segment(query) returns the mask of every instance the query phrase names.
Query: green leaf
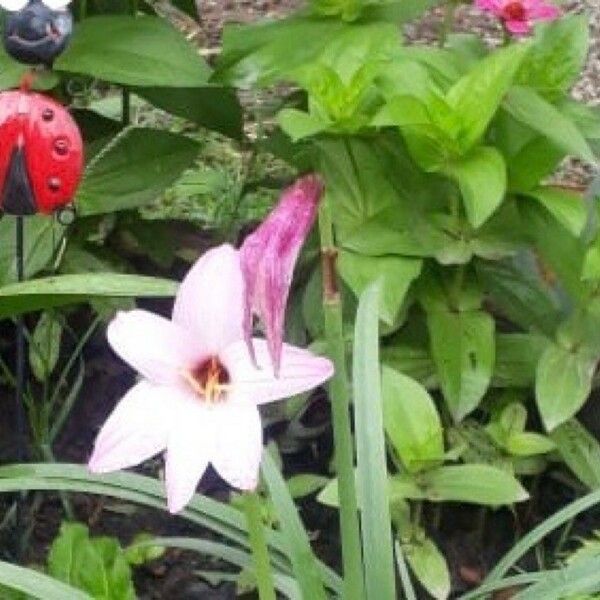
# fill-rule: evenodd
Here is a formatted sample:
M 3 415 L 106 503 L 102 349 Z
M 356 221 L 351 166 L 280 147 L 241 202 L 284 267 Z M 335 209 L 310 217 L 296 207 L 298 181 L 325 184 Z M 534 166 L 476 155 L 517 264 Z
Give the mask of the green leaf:
M 382 277 L 380 316 L 386 324 L 392 325 L 395 321 L 411 284 L 420 275 L 422 264 L 421 260 L 395 256 L 372 257 L 342 250 L 339 256 L 339 271 L 341 276 L 356 296 L 360 296 L 366 287 L 376 279 Z
M 454 109 L 460 120 L 461 128 L 459 139 L 464 152 L 472 148 L 483 135 L 511 85 L 518 70 L 530 47 L 528 43 L 522 44 L 512 44 L 507 47 L 491 53 L 477 64 L 449 90 L 447 97 L 448 102 Z
M 135 128 L 127 131 L 96 157 L 89 166 L 76 198 L 79 214 L 86 216 L 107 213 L 143 206 L 159 199 L 165 191 L 181 174 L 184 170 L 192 165 L 197 156 L 199 147 L 196 142 L 186 137 L 165 131 L 142 128 Z
M 216 131 L 237 140 L 242 138 L 243 117 L 241 105 L 233 89 L 223 87 L 211 86 L 209 87 L 195 87 L 179 88 L 171 87 L 167 89 L 158 87 L 141 87 L 135 89 L 135 93 L 160 109 L 200 125 L 210 130 Z
M 56 220 L 44 215 L 29 216 L 24 222 L 24 274 L 26 279 L 33 277 L 48 266 L 54 256 L 63 238 L 64 229 Z M 3 215 L 0 221 L 0 286 L 17 281 L 15 250 L 16 230 L 16 218 L 8 215 Z
M 143 276 L 108 273 L 94 273 L 92 274 L 64 275 L 32 280 L 0 287 L 0 318 L 53 307 L 79 303 L 95 297 L 174 297 L 179 283 L 169 280 Z
M 317 115 L 309 114 L 299 110 L 293 109 L 284 109 L 277 114 L 277 120 L 279 125 L 286 134 L 295 142 L 305 138 L 313 136 L 326 130 L 330 125 L 329 121 Z
M 124 555 L 128 563 L 135 566 L 140 566 L 160 558 L 165 554 L 165 547 L 157 543 L 153 542 L 154 536 L 148 533 L 137 533 L 134 537 L 130 545 L 124 551 Z
M 52 312 L 45 312 L 41 316 L 34 330 L 29 349 L 29 361 L 31 368 L 33 374 L 38 381 L 43 382 L 51 375 L 55 368 L 59 358 L 60 352 L 60 347 L 63 329 L 61 323 Z
M 566 117 L 554 106 L 544 99 L 533 90 L 522 86 L 516 86 L 511 89 L 504 103 L 506 110 L 517 120 L 543 135 L 554 144 L 568 153 L 594 164 L 595 160 L 594 154 L 583 135 L 570 118 Z
M 533 329 L 550 336 L 553 334 L 560 319 L 560 306 L 550 287 L 541 277 L 536 265 L 523 264 L 516 261 L 506 261 L 493 263 L 478 263 L 477 268 L 477 274 L 490 295 L 494 303 L 505 316 L 526 330 Z
M 528 456 L 547 453 L 551 451 L 555 448 L 555 444 L 550 439 L 543 435 L 532 432 L 518 432 L 510 435 L 506 442 L 506 448 L 510 454 L 517 456 Z
M 443 432 L 440 419 L 433 401 L 428 392 L 417 382 L 394 369 L 384 366 L 382 370 L 382 383 L 384 422 L 385 430 L 390 441 L 404 465 L 412 473 L 429 467 L 439 461 L 443 462 L 444 454 Z
M 292 563 L 294 574 L 300 588 L 301 596 L 305 598 L 325 599 L 326 595 L 321 580 L 315 556 L 311 548 L 308 535 L 303 525 L 293 500 L 275 462 L 269 453 L 265 451 L 262 462 L 262 472 L 265 480 L 279 520 L 281 532 L 288 547 L 288 554 Z
M 450 411 L 456 422 L 460 421 L 478 406 L 490 383 L 495 359 L 494 320 L 489 314 L 479 311 L 459 312 L 443 311 L 433 311 L 426 314 L 431 344 L 431 351 L 437 370 L 442 390 Z
M 591 392 L 592 378 L 596 367 L 597 357 L 592 355 L 584 348 L 567 348 L 552 343 L 543 354 L 538 365 L 536 380 L 536 399 L 546 430 L 551 431 L 572 417 L 582 406 Z
M 314 493 L 321 489 L 329 482 L 329 478 L 323 476 L 310 473 L 302 473 L 300 474 L 294 475 L 287 480 L 287 484 L 290 495 L 295 499 L 301 499 Z
M 578 598 L 582 600 L 586 597 L 585 594 L 596 594 L 600 588 L 600 557 L 592 557 L 578 560 L 566 566 L 547 573 L 545 577 L 514 596 L 515 600 L 556 600 L 569 599 L 574 600 Z M 587 596 L 588 599 L 594 596 Z
M 536 27 L 532 48 L 523 62 L 517 77 L 517 82 L 534 89 L 543 95 L 552 98 L 564 94 L 578 78 L 583 68 L 587 57 L 589 46 L 589 31 L 588 18 L 584 15 L 564 15 L 552 23 L 540 24 Z
M 357 492 L 362 509 L 361 530 L 365 568 L 366 597 L 373 600 L 392 600 L 396 599 L 392 537 L 391 535 L 387 469 L 385 447 L 381 385 L 379 367 L 379 334 L 378 330 L 380 297 L 380 282 L 375 282 L 365 289 L 360 298 L 355 327 L 353 362 L 353 380 L 356 440 L 356 464 Z
M 211 72 L 199 54 L 182 34 L 168 24 L 164 19 L 150 16 L 118 16 L 88 17 L 79 23 L 69 47 L 53 64 L 57 70 L 86 75 L 107 81 L 131 86 L 190 87 L 202 87 L 206 85 Z
M 503 201 L 507 185 L 506 165 L 502 156 L 494 147 L 478 147 L 465 157 L 453 162 L 445 167 L 445 172 L 457 180 L 461 191 L 466 212 L 470 223 L 477 228 L 486 222 Z
M 527 195 L 537 200 L 543 206 L 573 235 L 577 237 L 581 234 L 588 220 L 588 208 L 583 197 L 575 192 L 555 187 L 539 187 L 527 192 Z
M 576 419 L 571 419 L 552 431 L 550 437 L 554 441 L 561 456 L 565 463 L 590 490 L 600 488 L 600 445 L 595 437 Z
M 35 570 L 22 567 L 5 562 L 0 561 L 0 580 L 3 586 L 23 593 L 41 600 L 64 600 L 67 598 L 70 600 L 93 600 L 92 596 L 36 571 Z
M 521 485 L 509 472 L 490 465 L 474 464 L 466 465 L 442 466 L 422 474 L 420 484 L 426 491 L 428 499 L 439 502 L 447 501 L 458 502 L 468 502 L 478 504 L 495 506 L 523 501 L 528 499 L 529 495 Z
M 595 281 L 600 279 L 600 237 L 598 237 L 587 250 L 584 259 L 581 278 L 586 281 Z
M 87 592 L 93 597 L 102 600 L 135 600 L 136 596 L 129 565 L 117 540 L 109 537 L 90 538 L 88 528 L 82 524 L 72 523 L 63 523 L 58 536 L 52 544 L 48 557 L 48 572 L 55 578 Z
M 449 596 L 451 588 L 450 575 L 446 561 L 443 555 L 431 539 L 424 536 L 416 536 L 409 541 L 402 544 L 402 548 L 404 555 L 416 577 L 423 586 L 432 597 L 438 600 L 445 600 Z
M 516 334 L 497 334 L 496 339 L 496 356 L 492 385 L 496 387 L 532 387 L 535 381 L 537 365 L 541 355 L 549 343 L 547 339 L 539 335 L 514 333 Z

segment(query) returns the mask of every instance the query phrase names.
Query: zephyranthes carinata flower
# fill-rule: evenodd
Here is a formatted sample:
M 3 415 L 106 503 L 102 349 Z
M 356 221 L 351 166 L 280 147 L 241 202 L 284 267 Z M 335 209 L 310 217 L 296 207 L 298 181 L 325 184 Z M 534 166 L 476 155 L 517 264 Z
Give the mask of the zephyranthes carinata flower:
M 178 291 L 171 320 L 142 310 L 120 313 L 109 326 L 108 339 L 113 349 L 141 375 L 142 379 L 121 400 L 100 431 L 88 466 L 94 473 L 108 472 L 132 466 L 166 449 L 166 482 L 169 511 L 178 513 L 190 500 L 201 477 L 210 463 L 223 478 L 233 486 L 245 490 L 255 489 L 262 450 L 262 431 L 258 405 L 288 397 L 319 385 L 332 375 L 333 367 L 329 360 L 315 356 L 306 350 L 287 345 L 282 346 L 282 368 L 277 378 L 274 373 L 264 339 L 253 339 L 256 363 L 250 356 L 243 332 L 244 288 L 239 253 L 230 246 L 224 245 L 206 253 L 189 272 Z

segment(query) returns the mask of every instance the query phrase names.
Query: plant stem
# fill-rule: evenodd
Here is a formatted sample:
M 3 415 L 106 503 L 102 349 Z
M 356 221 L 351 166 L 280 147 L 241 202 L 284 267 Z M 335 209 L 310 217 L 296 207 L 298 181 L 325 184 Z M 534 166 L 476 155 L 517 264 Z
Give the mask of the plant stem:
M 247 492 L 244 496 L 245 500 L 244 503 L 250 543 L 255 569 L 255 573 L 260 600 L 276 600 L 276 596 L 273 581 L 271 569 L 270 558 L 265 536 L 262 518 L 260 501 L 257 492 Z
M 344 573 L 344 599 L 349 600 L 362 600 L 364 596 L 364 582 L 361 551 L 359 522 L 354 469 L 354 454 L 350 415 L 350 399 L 343 326 L 342 302 L 338 289 L 336 267 L 337 250 L 335 245 L 330 205 L 325 197 L 321 205 L 319 217 L 323 275 L 323 307 L 328 354 L 335 366 L 335 373 L 329 384 L 329 388 L 333 425 L 340 511 L 342 554 Z

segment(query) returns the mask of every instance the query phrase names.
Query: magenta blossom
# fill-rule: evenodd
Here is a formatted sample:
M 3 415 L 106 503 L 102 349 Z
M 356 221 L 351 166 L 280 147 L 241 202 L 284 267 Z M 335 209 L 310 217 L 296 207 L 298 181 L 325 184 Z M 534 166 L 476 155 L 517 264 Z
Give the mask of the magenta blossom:
M 283 193 L 278 204 L 266 219 L 244 242 L 240 250 L 242 270 L 246 287 L 246 298 L 244 318 L 244 328 L 245 338 L 252 353 L 252 317 L 254 313 L 262 320 L 265 330 L 269 353 L 274 366 L 275 373 L 279 374 L 282 361 L 282 352 L 285 311 L 295 264 L 301 248 L 315 221 L 319 204 L 323 191 L 323 186 L 317 175 L 309 175 L 300 179 Z
M 534 23 L 538 21 L 549 21 L 554 20 L 560 16 L 560 10 L 554 5 L 543 0 L 475 0 L 475 4 L 478 8 L 492 13 L 501 19 L 507 31 L 516 35 L 524 35 L 530 32 Z
M 279 377 L 275 378 L 264 339 L 253 340 L 256 362 L 251 359 L 243 333 L 244 287 L 238 252 L 227 244 L 206 253 L 189 272 L 178 292 L 171 320 L 142 310 L 120 313 L 108 327 L 108 339 L 113 349 L 141 375 L 141 381 L 128 392 L 113 411 L 98 435 L 89 465 L 91 472 L 105 473 L 133 466 L 166 449 L 166 485 L 169 511 L 178 512 L 188 503 L 209 463 L 232 486 L 245 490 L 255 489 L 262 450 L 262 431 L 258 405 L 288 397 L 313 388 L 328 379 L 334 373 L 331 362 L 302 349 L 287 345 L 282 346 L 284 361 Z

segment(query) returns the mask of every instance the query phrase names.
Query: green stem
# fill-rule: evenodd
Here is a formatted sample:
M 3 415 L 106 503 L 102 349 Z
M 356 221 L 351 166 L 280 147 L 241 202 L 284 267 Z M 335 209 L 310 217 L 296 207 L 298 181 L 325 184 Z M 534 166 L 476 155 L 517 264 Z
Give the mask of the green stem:
M 344 571 L 344 592 L 343 597 L 347 600 L 362 600 L 364 596 L 364 585 L 356 488 L 354 472 L 354 454 L 350 415 L 350 398 L 343 327 L 342 302 L 337 287 L 337 277 L 335 264 L 337 252 L 335 247 L 332 218 L 328 202 L 325 198 L 321 205 L 319 217 L 319 225 L 323 263 L 323 306 L 328 354 L 335 366 L 335 373 L 329 384 L 329 392 L 331 404 L 340 511 L 342 555 Z
M 276 596 L 271 569 L 270 558 L 265 536 L 262 518 L 260 501 L 257 492 L 249 492 L 244 495 L 244 502 L 250 545 L 252 553 L 259 596 L 260 600 L 276 600 Z

